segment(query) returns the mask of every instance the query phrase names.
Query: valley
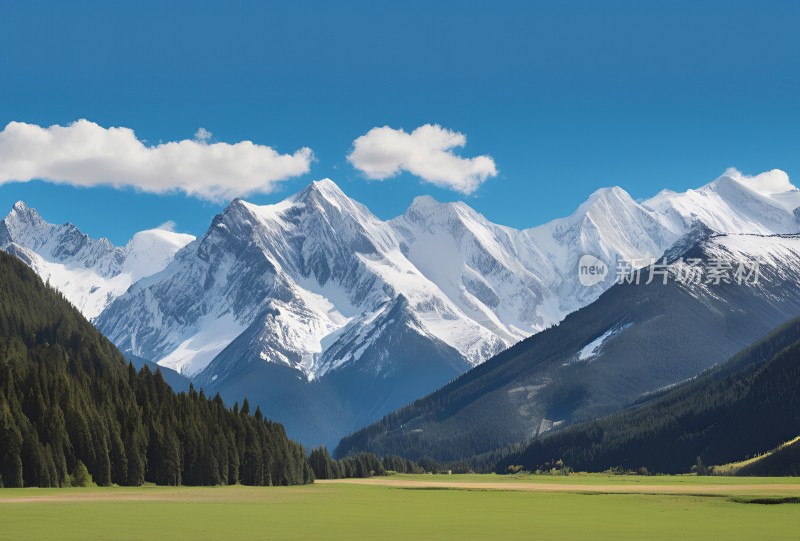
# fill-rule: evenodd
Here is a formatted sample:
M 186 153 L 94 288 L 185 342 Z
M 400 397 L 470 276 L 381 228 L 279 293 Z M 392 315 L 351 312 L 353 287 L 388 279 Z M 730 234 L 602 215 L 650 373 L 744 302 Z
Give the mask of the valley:
M 559 476 L 393 476 L 366 484 L 344 481 L 317 483 L 311 486 L 264 488 L 243 487 L 195 488 L 146 487 L 131 489 L 0 490 L 0 512 L 4 518 L 1 537 L 23 541 L 47 538 L 57 531 L 59 539 L 88 541 L 164 537 L 195 540 L 272 538 L 291 539 L 349 539 L 365 537 L 387 539 L 488 539 L 611 539 L 629 538 L 707 540 L 747 539 L 760 540 L 791 538 L 796 526 L 797 503 L 771 505 L 743 503 L 757 499 L 780 501 L 800 497 L 800 487 L 794 480 L 755 478 L 650 477 L 589 475 Z
M 536 398 L 516 394 L 512 409 L 521 413 L 519 421 L 499 425 L 507 433 L 469 451 L 480 452 L 535 436 L 539 428 L 613 412 L 637 396 L 694 376 L 800 311 L 788 277 L 798 264 L 798 245 L 789 235 L 800 231 L 793 209 L 800 200 L 793 191 L 770 195 L 733 169 L 702 188 L 684 193 L 662 192 L 648 201 L 636 202 L 621 188 L 598 189 L 569 216 L 524 231 L 494 224 L 464 203 L 440 203 L 428 196 L 418 197 L 403 215 L 384 222 L 329 180 L 318 181 L 277 204 L 258 206 L 237 198 L 197 238 L 160 229 L 142 232 L 122 248 L 89 237 L 70 224 L 54 226 L 21 201 L 0 224 L 0 248 L 21 258 L 44 279 L 51 282 L 133 361 L 161 366 L 176 389 L 187 389 L 187 380 L 231 404 L 247 398 L 307 447 L 323 444 L 333 449 L 340 439 L 435 391 L 474 368 L 524 348 L 531 336 L 572 333 L 571 351 L 554 361 L 568 366 L 556 372 L 543 368 L 522 384 L 540 389 Z M 717 291 L 644 288 L 622 294 L 614 271 L 589 288 L 580 283 L 576 268 L 583 254 L 599 257 L 612 271 L 624 264 L 643 269 L 665 252 L 690 257 L 709 258 L 717 254 L 771 264 L 764 289 L 747 288 L 746 300 L 732 288 L 720 288 L 725 302 L 716 301 Z M 689 332 L 697 322 L 705 327 L 705 348 L 694 349 L 682 365 L 648 371 L 631 356 L 657 347 L 653 333 L 665 302 L 675 305 L 676 334 Z M 748 303 L 748 310 L 764 310 L 758 325 L 731 332 L 741 318 L 722 304 Z M 615 370 L 633 370 L 624 389 L 602 384 Z M 683 353 L 666 348 L 649 361 L 655 368 L 665 358 Z M 597 370 L 606 371 L 590 391 L 581 380 Z M 576 324 L 597 337 L 567 330 Z M 641 306 L 623 317 L 624 303 Z M 787 288 L 774 303 L 770 291 Z
M 376 2 L 372 1 L 120 2 L 3 2 L 0 33 L 0 541 L 394 541 L 776 541 L 800 539 L 800 35 L 800 2 Z

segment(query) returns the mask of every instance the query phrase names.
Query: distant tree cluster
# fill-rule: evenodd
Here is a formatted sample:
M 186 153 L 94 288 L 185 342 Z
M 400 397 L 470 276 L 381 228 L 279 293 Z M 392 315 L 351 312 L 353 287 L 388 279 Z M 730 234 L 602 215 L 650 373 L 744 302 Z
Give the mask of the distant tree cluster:
M 258 408 L 252 414 L 248 403 L 228 409 L 218 395 L 211 399 L 191 388 L 188 393 L 175 394 L 158 371 L 136 370 L 79 312 L 16 258 L 0 253 L 0 487 L 40 486 L 49 487 L 117 484 L 134 486 L 149 482 L 164 485 L 209 485 L 241 483 L 248 485 L 286 485 L 312 482 L 312 471 L 302 447 L 288 438 L 282 426 L 265 419 Z
M 415 461 L 396 455 L 387 455 L 381 458 L 372 453 L 364 452 L 353 455 L 347 456 L 339 460 L 332 458 L 325 446 L 312 449 L 310 457 L 311 466 L 316 479 L 326 479 L 359 478 L 386 475 L 391 472 L 405 474 L 471 473 L 492 471 L 498 460 L 487 457 L 475 457 L 474 461 L 466 460 L 441 464 L 428 456 Z M 476 470 L 476 464 L 482 466 Z
M 324 479 L 363 478 L 386 475 L 386 471 L 382 462 L 376 455 L 369 453 L 363 453 L 339 460 L 333 459 L 325 446 L 312 449 L 309 460 L 315 479 Z
M 404 474 L 416 474 L 427 473 L 423 467 L 416 462 L 406 459 L 397 455 L 386 455 L 382 461 L 385 470 Z

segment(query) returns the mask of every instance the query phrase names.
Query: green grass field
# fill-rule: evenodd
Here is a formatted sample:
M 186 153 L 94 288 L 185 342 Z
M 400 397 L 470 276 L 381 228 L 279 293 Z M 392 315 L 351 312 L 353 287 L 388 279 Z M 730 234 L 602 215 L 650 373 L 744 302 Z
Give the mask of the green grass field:
M 768 505 L 737 502 L 753 495 L 787 498 L 800 496 L 797 479 L 768 479 L 688 477 L 621 477 L 574 475 L 569 477 L 425 476 L 392 476 L 391 480 L 425 480 L 430 486 L 439 483 L 546 483 L 624 487 L 638 484 L 674 486 L 677 491 L 687 487 L 753 485 L 753 491 L 735 487 L 729 495 L 625 494 L 442 489 L 336 484 L 269 488 L 235 487 L 202 488 L 16 489 L 0 490 L 0 540 L 153 540 L 362 539 L 552 539 L 600 540 L 606 539 L 757 540 L 797 539 L 800 503 Z M 762 488 L 766 484 L 784 484 L 771 492 Z
M 399 474 L 390 476 L 390 479 L 422 480 L 448 482 L 473 482 L 492 483 L 497 482 L 512 483 L 547 483 L 576 484 L 585 485 L 590 484 L 603 485 L 607 484 L 634 485 L 638 484 L 676 486 L 707 485 L 739 485 L 782 484 L 795 485 L 800 484 L 800 478 L 792 477 L 742 477 L 720 476 L 672 475 L 644 476 L 634 475 L 618 475 L 577 472 L 568 476 L 534 475 L 523 473 L 512 475 L 481 474 L 423 475 Z

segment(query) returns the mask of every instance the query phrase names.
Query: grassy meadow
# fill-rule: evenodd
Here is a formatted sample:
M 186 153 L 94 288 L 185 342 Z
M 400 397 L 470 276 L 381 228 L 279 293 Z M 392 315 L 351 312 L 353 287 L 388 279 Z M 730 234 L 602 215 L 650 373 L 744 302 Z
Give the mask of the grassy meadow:
M 164 540 L 349 539 L 586 539 L 599 540 L 649 539 L 716 540 L 796 539 L 800 505 L 796 503 L 767 504 L 743 503 L 756 498 L 789 502 L 800 497 L 800 483 L 795 479 L 704 477 L 634 477 L 591 475 L 561 477 L 539 476 L 390 476 L 385 482 L 418 482 L 420 486 L 357 485 L 346 482 L 322 483 L 307 486 L 262 488 L 237 486 L 206 488 L 177 487 L 58 489 L 0 489 L 0 540 Z M 610 489 L 622 490 L 642 484 L 683 493 L 633 494 L 605 492 Z M 567 492 L 528 492 L 519 489 L 541 483 L 561 485 Z M 711 486 L 723 492 L 711 495 L 691 494 Z M 495 487 L 506 484 L 510 490 L 480 489 L 477 484 Z

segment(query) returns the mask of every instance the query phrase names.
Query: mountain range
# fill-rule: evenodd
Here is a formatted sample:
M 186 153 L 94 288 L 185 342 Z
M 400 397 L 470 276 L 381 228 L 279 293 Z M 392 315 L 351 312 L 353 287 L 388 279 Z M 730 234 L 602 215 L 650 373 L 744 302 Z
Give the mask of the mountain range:
M 74 224 L 53 225 L 45 222 L 37 212 L 21 201 L 15 204 L 11 211 L 0 224 L 0 248 L 15 255 L 21 259 L 58 290 L 90 320 L 96 318 L 111 301 L 124 293 L 135 282 L 144 277 L 149 276 L 165 268 L 172 260 L 177 251 L 193 240 L 193 236 L 160 229 L 155 229 L 139 232 L 123 247 L 117 247 L 105 238 L 96 240 L 83 233 Z
M 21 201 L 0 224 L 0 248 L 20 258 L 58 289 L 127 355 L 172 369 L 232 402 L 246 395 L 305 444 L 334 443 L 342 436 L 439 388 L 524 339 L 557 325 L 569 314 L 595 303 L 616 282 L 613 270 L 624 261 L 642 267 L 677 245 L 688 250 L 698 235 L 711 242 L 707 232 L 769 236 L 800 232 L 796 209 L 800 204 L 800 193 L 792 187 L 775 194 L 751 178 L 730 171 L 709 185 L 682 194 L 664 191 L 648 201 L 636 202 L 622 188 L 599 189 L 570 216 L 523 231 L 492 223 L 464 203 L 439 203 L 429 197 L 416 198 L 404 215 L 385 222 L 345 195 L 331 180 L 318 181 L 278 204 L 261 206 L 234 199 L 199 238 L 158 229 L 138 233 L 125 247 L 114 247 L 107 239 L 93 240 L 71 225 L 50 225 Z M 598 257 L 611 271 L 592 287 L 582 286 L 577 270 L 583 255 Z M 644 381 L 635 388 L 643 391 L 693 375 L 700 366 L 692 363 L 685 369 Z M 794 310 L 786 304 L 774 313 Z M 786 246 L 769 256 L 779 258 Z M 749 255 L 752 242 L 741 247 Z
M 460 460 L 540 437 L 554 428 L 605 417 L 672 386 L 691 379 L 721 363 L 788 320 L 800 314 L 800 285 L 795 278 L 800 267 L 800 235 L 731 235 L 714 233 L 704 229 L 698 240 L 692 235 L 667 257 L 669 264 L 656 272 L 668 272 L 665 284 L 660 275 L 648 284 L 650 269 L 645 269 L 640 283 L 615 284 L 593 303 L 567 316 L 561 323 L 515 345 L 446 386 L 342 440 L 336 452 L 339 456 L 366 449 L 380 454 L 398 454 L 413 459 L 428 456 L 444 461 Z M 709 280 L 716 261 L 737 262 L 753 269 L 758 261 L 758 280 Z M 700 282 L 680 280 L 690 259 L 706 273 Z

